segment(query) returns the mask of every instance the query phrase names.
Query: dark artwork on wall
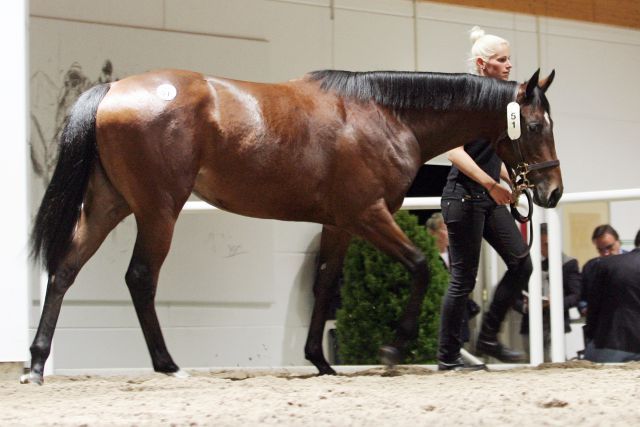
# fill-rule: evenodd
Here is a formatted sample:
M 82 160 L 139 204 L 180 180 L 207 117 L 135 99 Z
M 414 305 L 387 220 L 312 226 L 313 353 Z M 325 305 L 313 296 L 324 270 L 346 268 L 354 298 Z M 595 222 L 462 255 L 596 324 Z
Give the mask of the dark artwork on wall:
M 42 181 L 45 188 L 48 184 L 56 162 L 58 140 L 62 131 L 67 113 L 69 109 L 84 91 L 97 84 L 118 80 L 113 77 L 113 64 L 107 59 L 103 64 L 100 75 L 94 80 L 87 77 L 79 63 L 75 61 L 64 74 L 63 80 L 60 85 L 43 72 L 37 71 L 32 77 L 32 88 L 35 92 L 36 105 L 32 106 L 31 118 L 32 128 L 30 146 L 30 154 L 33 171 Z M 41 123 L 44 117 L 38 117 L 36 110 L 44 108 L 49 104 L 54 104 L 55 112 L 55 119 L 53 130 L 47 132 Z M 35 79 L 41 79 L 44 83 L 40 83 Z M 50 102 L 49 99 L 56 99 Z M 45 105 L 37 105 L 41 103 Z

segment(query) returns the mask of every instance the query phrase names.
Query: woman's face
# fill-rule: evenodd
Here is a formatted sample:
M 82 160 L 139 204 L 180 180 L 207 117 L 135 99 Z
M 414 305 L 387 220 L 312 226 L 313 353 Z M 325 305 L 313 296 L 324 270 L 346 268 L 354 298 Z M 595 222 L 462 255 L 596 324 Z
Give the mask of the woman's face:
M 495 54 L 490 57 L 488 61 L 484 61 L 481 57 L 477 61 L 480 75 L 485 76 L 492 77 L 504 80 L 508 80 L 512 65 L 510 61 L 510 49 L 508 45 L 504 44 L 497 49 Z

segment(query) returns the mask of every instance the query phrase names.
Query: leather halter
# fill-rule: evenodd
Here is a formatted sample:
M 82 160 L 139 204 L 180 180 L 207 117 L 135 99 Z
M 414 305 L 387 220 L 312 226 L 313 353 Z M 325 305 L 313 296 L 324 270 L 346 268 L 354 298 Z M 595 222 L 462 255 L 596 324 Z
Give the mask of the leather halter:
M 559 160 L 551 160 L 537 163 L 529 164 L 525 159 L 521 149 L 521 137 L 511 140 L 506 129 L 497 140 L 498 144 L 505 139 L 509 139 L 512 143 L 512 147 L 517 159 L 517 165 L 513 168 L 505 164 L 512 183 L 513 200 L 510 206 L 511 214 L 515 220 L 521 223 L 525 223 L 530 222 L 530 240 L 527 246 L 530 248 L 533 241 L 533 225 L 530 221 L 533 213 L 533 206 L 532 197 L 529 189 L 535 186 L 529 182 L 528 174 L 533 171 L 559 166 Z M 526 197 L 528 205 L 528 212 L 526 216 L 521 215 L 517 208 L 518 200 L 523 193 Z

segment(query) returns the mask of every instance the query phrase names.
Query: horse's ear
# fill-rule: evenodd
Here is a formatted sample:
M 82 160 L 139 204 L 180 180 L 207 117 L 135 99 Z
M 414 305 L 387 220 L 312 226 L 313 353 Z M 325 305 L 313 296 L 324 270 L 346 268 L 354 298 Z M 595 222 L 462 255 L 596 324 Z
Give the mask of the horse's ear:
M 550 86 L 554 79 L 555 75 L 555 68 L 549 75 L 548 77 L 539 81 L 538 85 L 543 92 L 546 92 L 549 86 Z
M 538 69 L 529 80 L 526 87 L 525 94 L 525 98 L 530 98 L 533 96 L 533 92 L 535 88 L 538 84 L 539 78 L 540 69 Z

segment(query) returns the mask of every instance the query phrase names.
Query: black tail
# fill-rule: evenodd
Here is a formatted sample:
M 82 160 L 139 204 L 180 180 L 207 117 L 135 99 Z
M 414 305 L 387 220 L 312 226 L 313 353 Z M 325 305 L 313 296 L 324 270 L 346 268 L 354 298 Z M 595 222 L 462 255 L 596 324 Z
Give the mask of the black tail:
M 36 261 L 42 256 L 45 266 L 50 273 L 54 272 L 62 258 L 68 251 L 80 213 L 89 177 L 96 155 L 96 142 L 95 125 L 98 106 L 110 88 L 110 84 L 102 84 L 93 87 L 82 94 L 70 110 L 59 143 L 58 158 L 56 167 L 37 214 L 31 237 L 32 255 Z

